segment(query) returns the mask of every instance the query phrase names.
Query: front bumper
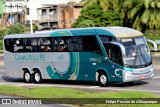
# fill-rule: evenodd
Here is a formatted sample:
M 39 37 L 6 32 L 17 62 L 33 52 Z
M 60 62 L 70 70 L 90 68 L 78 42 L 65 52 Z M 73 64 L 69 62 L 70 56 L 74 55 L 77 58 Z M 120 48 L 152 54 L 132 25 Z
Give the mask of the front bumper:
M 153 78 L 153 73 L 154 75 L 153 71 L 153 67 L 151 64 L 151 66 L 144 68 L 135 69 L 134 72 L 132 72 L 124 70 L 123 71 L 122 76 L 123 74 L 123 82 L 129 82 L 138 80 L 142 80 L 149 79 Z

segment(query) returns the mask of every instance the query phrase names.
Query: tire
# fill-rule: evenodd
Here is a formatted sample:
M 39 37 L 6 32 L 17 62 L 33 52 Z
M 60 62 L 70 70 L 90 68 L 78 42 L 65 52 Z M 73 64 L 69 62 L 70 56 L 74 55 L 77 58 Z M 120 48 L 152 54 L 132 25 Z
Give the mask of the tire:
M 42 77 L 40 72 L 39 71 L 35 71 L 34 76 L 34 82 L 39 84 L 42 83 Z
M 98 81 L 100 85 L 100 86 L 104 87 L 109 86 L 108 76 L 104 73 L 100 73 L 98 77 Z
M 29 83 L 33 82 L 32 81 L 32 76 L 29 71 L 25 71 L 23 76 L 24 82 Z

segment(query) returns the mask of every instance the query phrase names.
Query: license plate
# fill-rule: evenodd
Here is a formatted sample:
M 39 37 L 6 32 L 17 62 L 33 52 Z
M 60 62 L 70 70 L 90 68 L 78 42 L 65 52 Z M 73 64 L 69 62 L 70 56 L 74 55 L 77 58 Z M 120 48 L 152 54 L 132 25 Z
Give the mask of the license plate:
M 141 79 L 142 79 L 146 78 L 143 76 L 138 77 Z

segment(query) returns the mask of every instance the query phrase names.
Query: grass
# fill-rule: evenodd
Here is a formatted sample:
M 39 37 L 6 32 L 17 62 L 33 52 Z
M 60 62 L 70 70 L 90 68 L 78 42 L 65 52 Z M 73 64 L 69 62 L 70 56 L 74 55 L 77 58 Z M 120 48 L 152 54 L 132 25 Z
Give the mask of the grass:
M 156 96 L 150 93 L 142 92 L 133 92 L 129 91 L 125 92 L 104 92 L 92 93 L 76 90 L 75 89 L 59 88 L 44 87 L 38 88 L 27 88 L 23 87 L 9 86 L 2 86 L 4 85 L 0 86 L 0 94 L 3 95 L 9 95 L 23 97 L 28 98 L 156 98 Z M 155 105 L 149 104 L 143 105 L 141 104 L 137 105 L 139 104 L 78 104 L 78 106 L 95 107 L 130 107 L 151 107 L 149 106 L 155 107 L 159 107 L 159 104 L 153 104 Z M 51 101 L 52 101 L 52 99 L 48 100 Z M 54 100 L 55 103 L 55 99 Z M 94 103 L 94 101 L 92 102 Z
M 160 56 L 160 52 L 159 51 L 157 52 L 151 52 L 152 55 L 159 54 Z

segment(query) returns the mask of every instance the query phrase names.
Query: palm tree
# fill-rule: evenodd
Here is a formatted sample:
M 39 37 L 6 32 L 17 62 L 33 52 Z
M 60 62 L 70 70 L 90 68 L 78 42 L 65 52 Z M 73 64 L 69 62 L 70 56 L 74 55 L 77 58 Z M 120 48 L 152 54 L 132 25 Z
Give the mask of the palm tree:
M 124 26 L 131 27 L 132 27 L 139 30 L 144 31 L 147 29 L 159 29 L 160 27 L 160 0 L 87 0 L 86 4 L 83 9 L 85 9 L 87 6 L 95 4 L 99 4 L 103 11 L 113 10 L 116 11 L 120 12 L 123 19 L 123 22 Z
M 110 26 L 122 26 L 122 19 L 119 13 L 120 12 L 117 12 L 113 11 L 114 6 L 113 5 L 113 1 L 117 1 L 115 0 L 91 0 L 93 1 L 89 0 L 84 1 L 86 2 L 86 3 L 81 12 L 81 15 L 75 22 L 72 26 L 73 27 L 91 27 L 96 26 L 94 27 Z
M 144 31 L 147 29 L 156 29 L 160 28 L 160 0 L 124 0 L 123 4 L 121 6 L 122 8 L 120 12 L 123 14 L 124 22 L 125 26 L 127 26 L 135 28 L 139 30 Z
M 114 10 L 118 11 L 119 10 L 121 5 L 119 4 L 123 3 L 124 0 L 86 0 L 86 6 L 85 4 L 84 9 L 88 6 L 95 4 L 99 4 L 101 8 L 105 11 L 110 10 Z

